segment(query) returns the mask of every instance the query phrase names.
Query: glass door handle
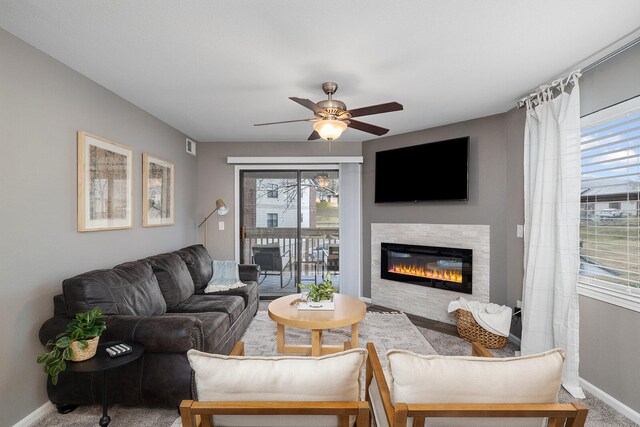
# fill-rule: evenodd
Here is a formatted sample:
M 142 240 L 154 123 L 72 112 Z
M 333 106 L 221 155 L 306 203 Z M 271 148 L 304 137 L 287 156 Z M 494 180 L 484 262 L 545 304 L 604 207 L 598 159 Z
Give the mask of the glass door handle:
M 241 235 L 240 237 L 243 242 L 246 238 L 245 227 L 244 223 L 241 227 Z

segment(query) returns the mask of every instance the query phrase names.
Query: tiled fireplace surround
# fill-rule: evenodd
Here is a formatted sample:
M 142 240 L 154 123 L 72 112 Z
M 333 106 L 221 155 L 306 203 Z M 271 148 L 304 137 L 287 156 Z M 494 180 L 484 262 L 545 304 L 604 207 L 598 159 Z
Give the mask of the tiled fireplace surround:
M 448 315 L 447 310 L 449 302 L 461 297 L 482 302 L 489 302 L 490 294 L 490 225 L 422 224 L 390 223 L 372 223 L 371 228 L 371 298 L 373 304 L 401 311 L 430 319 L 452 324 L 456 323 L 454 313 Z M 472 295 L 388 280 L 380 278 L 381 242 L 471 249 L 473 251 L 472 282 L 473 290 Z

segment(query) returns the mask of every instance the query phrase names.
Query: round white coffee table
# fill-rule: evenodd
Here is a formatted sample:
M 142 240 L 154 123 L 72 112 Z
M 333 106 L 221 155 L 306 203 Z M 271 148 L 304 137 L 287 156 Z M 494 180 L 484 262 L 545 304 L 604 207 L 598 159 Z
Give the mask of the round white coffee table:
M 357 298 L 350 296 L 338 294 L 334 294 L 335 310 L 298 310 L 297 305 L 292 306 L 291 302 L 300 297 L 299 293 L 279 298 L 271 302 L 268 307 L 269 317 L 277 323 L 277 349 L 279 353 L 292 354 L 309 354 L 313 356 L 336 353 L 344 350 L 344 345 L 322 345 L 322 330 L 347 326 L 351 325 L 351 342 L 352 348 L 358 347 L 358 332 L 359 322 L 364 319 L 366 312 L 366 304 Z M 302 329 L 311 329 L 311 345 L 286 345 L 285 340 L 285 326 Z

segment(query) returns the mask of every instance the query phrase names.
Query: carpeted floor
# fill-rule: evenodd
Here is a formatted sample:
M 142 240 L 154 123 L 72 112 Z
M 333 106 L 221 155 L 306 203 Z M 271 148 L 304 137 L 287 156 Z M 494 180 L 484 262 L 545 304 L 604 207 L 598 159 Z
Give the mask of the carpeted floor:
M 374 342 L 378 353 L 382 356 L 390 348 L 408 349 L 423 354 L 470 355 L 470 344 L 460 338 L 413 325 L 405 315 L 380 313 L 368 313 L 360 328 L 360 341 L 361 345 L 368 341 Z M 177 416 L 177 410 L 133 408 L 116 405 L 108 410 L 112 420 L 110 426 L 173 426 Z M 268 302 L 262 302 L 260 306 L 260 310 L 243 337 L 245 342 L 247 355 L 269 355 L 276 354 L 276 336 L 274 324 L 267 316 L 266 309 Z M 101 407 L 97 405 L 80 407 L 70 414 L 61 415 L 54 411 L 36 422 L 32 426 L 46 426 L 75 427 L 96 425 L 101 415 Z M 587 398 L 583 402 L 590 410 L 586 425 L 590 427 L 638 426 L 587 392 Z M 322 338 L 325 343 L 342 343 L 348 339 L 350 332 L 349 328 L 332 329 Z M 310 338 L 307 332 L 287 328 L 286 341 L 294 343 L 308 343 Z M 517 348 L 510 342 L 505 349 L 491 351 L 498 357 L 512 357 Z M 573 399 L 564 391 L 560 391 L 560 402 L 567 402 Z M 381 362 L 386 363 L 385 357 L 381 357 Z

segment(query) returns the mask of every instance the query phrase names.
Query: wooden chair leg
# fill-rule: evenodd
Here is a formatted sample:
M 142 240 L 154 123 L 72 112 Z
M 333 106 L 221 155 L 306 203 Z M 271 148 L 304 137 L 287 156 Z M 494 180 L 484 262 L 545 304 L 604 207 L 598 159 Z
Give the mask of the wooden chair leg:
M 242 341 L 238 341 L 235 345 L 231 351 L 229 355 L 232 356 L 244 356 L 245 354 L 244 342 Z
M 394 404 L 395 410 L 393 424 L 393 426 L 406 426 L 408 415 L 408 409 L 406 404 L 400 403 Z
M 371 427 L 370 414 L 370 410 L 369 405 L 365 402 L 359 402 L 357 421 L 356 427 Z
M 213 416 L 211 415 L 203 415 L 201 419 L 202 423 L 201 424 L 202 427 L 214 427 L 213 421 L 212 420 Z
M 183 400 L 180 405 L 179 409 L 182 421 L 182 427 L 195 427 L 195 421 L 193 416 L 191 413 L 191 406 L 193 402 L 192 400 Z
M 577 414 L 575 418 L 569 420 L 566 427 L 582 427 L 585 425 L 588 412 L 588 408 L 584 405 L 579 403 L 571 403 L 577 409 Z

